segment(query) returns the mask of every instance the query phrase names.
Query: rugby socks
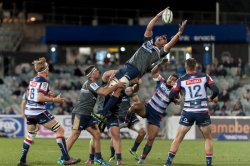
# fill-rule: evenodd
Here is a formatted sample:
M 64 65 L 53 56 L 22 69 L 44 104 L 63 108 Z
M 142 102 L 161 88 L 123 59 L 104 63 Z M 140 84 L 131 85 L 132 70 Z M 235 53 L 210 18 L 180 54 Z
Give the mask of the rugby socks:
M 129 123 L 131 118 L 131 116 L 135 113 L 128 112 L 125 117 L 124 119 L 126 123 Z
M 96 155 L 92 154 L 89 154 L 89 160 L 95 161 L 94 160 L 94 156 Z
M 145 146 L 143 150 L 143 154 L 141 155 L 141 159 L 145 160 L 145 159 L 150 151 L 151 151 L 152 146 L 145 145 Z
M 121 161 L 122 159 L 121 153 L 116 153 L 116 159 L 117 161 Z
M 97 152 L 96 154 L 95 152 L 95 156 L 97 160 L 102 159 L 102 157 L 101 152 Z
M 113 157 L 115 154 L 115 150 L 113 146 L 110 146 L 110 153 L 111 153 L 110 157 Z
M 68 152 L 66 146 L 66 142 L 64 137 L 58 137 L 57 136 L 56 141 L 61 150 L 63 159 L 66 161 L 68 161 L 70 158 L 68 154 Z
M 139 147 L 140 143 L 139 143 L 135 141 L 133 147 L 132 146 L 131 151 L 136 152 L 138 147 Z
M 24 163 L 26 162 L 27 153 L 28 153 L 31 143 L 32 145 L 32 140 L 31 140 L 26 137 L 23 143 L 23 145 L 21 157 L 20 161 Z
M 111 108 L 117 103 L 118 99 L 118 97 L 112 96 L 108 99 L 108 100 L 104 107 L 102 111 L 103 115 L 106 115 Z
M 212 159 L 213 155 L 211 154 L 206 154 L 206 162 L 207 166 L 212 166 Z
M 167 166 L 171 166 L 173 160 L 176 154 L 176 152 L 169 151 L 167 160 L 165 165 Z

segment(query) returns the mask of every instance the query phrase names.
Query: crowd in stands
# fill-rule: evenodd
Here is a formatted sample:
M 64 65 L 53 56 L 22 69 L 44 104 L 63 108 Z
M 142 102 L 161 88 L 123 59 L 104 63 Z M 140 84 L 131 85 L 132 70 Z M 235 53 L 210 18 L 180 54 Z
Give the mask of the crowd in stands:
M 250 104 L 248 104 L 250 99 L 250 85 L 240 86 L 240 82 L 244 73 L 242 61 L 240 59 L 236 65 L 233 59 L 228 53 L 224 53 L 219 61 L 215 59 L 212 64 L 205 67 L 199 64 L 198 69 L 203 72 L 205 71 L 213 77 L 220 90 L 218 101 L 210 104 L 210 114 L 216 116 L 241 116 L 250 115 Z M 57 94 L 61 93 L 61 96 L 65 98 L 65 102 L 62 104 L 55 104 L 47 103 L 47 108 L 54 114 L 64 115 L 65 114 L 70 114 L 75 104 L 82 85 L 86 78 L 84 77 L 82 71 L 87 66 L 78 64 L 76 65 L 55 65 L 57 66 L 50 65 L 50 79 L 52 87 L 51 88 Z M 0 114 L 20 114 L 19 107 L 23 94 L 27 88 L 29 79 L 31 79 L 35 74 L 32 67 L 28 64 L 21 64 L 16 67 L 16 76 L 8 76 L 4 78 L 0 84 L 0 95 L 3 96 L 0 100 Z M 153 93 L 155 85 L 155 83 L 152 79 L 150 73 L 147 73 L 142 79 L 142 83 L 139 94 L 142 100 L 148 100 Z M 162 75 L 166 77 L 170 74 L 174 72 L 178 73 L 181 77 L 185 72 L 184 66 L 179 64 L 177 66 L 174 62 L 162 69 Z M 180 115 L 181 111 L 181 106 L 177 106 L 172 103 L 167 112 L 168 116 L 175 115 Z M 111 69 L 117 69 L 119 66 L 108 65 L 102 66 L 99 67 L 103 71 Z M 238 93 L 239 89 L 243 93 Z

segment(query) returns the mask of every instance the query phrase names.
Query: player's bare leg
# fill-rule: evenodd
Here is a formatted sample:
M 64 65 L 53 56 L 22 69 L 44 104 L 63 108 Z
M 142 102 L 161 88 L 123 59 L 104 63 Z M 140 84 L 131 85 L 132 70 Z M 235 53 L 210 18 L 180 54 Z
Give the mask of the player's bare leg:
M 130 129 L 131 129 L 137 132 L 138 134 L 134 142 L 134 144 L 132 148 L 128 150 L 130 151 L 129 152 L 133 155 L 136 160 L 139 160 L 139 157 L 137 153 L 136 154 L 137 149 L 143 140 L 146 134 L 146 132 L 144 128 L 140 125 L 140 122 L 138 122 L 134 124 Z
M 75 164 L 81 161 L 80 159 L 76 159 L 72 158 L 69 156 L 67 148 L 66 143 L 64 136 L 64 130 L 62 126 L 61 126 L 59 122 L 54 119 L 44 124 L 43 125 L 43 126 L 52 131 L 55 132 L 56 138 L 57 143 L 61 150 L 62 154 L 62 160 L 59 160 L 58 163 L 61 164 L 66 165 L 70 165 Z
M 37 124 L 35 125 L 27 125 L 27 129 L 28 133 L 26 138 L 24 139 L 22 153 L 21 158 L 18 164 L 18 166 L 29 166 L 29 164 L 26 160 L 27 154 L 31 145 L 33 142 L 34 138 L 35 138 L 37 133 L 39 129 L 39 125 Z
M 93 137 L 90 139 L 89 146 L 89 158 L 86 162 L 85 160 L 85 164 L 88 164 L 86 165 L 90 164 L 94 164 L 94 158 L 95 150 L 94 145 L 95 143 Z
M 147 141 L 146 145 L 144 147 L 143 152 L 140 157 L 140 161 L 139 159 L 138 163 L 144 163 L 144 161 L 151 150 L 152 146 L 157 135 L 160 129 L 158 126 L 149 124 L 147 126 L 147 135 L 148 133 Z
M 113 126 L 109 129 L 109 133 L 112 139 L 113 146 L 115 150 L 117 162 L 117 165 L 121 165 L 121 143 L 120 132 L 120 128 L 117 126 Z
M 213 149 L 212 138 L 211 129 L 211 125 L 207 126 L 203 126 L 205 127 L 200 126 L 199 128 L 201 132 L 202 133 L 205 140 L 205 148 L 206 158 L 206 162 L 207 166 L 211 166 L 212 165 Z
M 143 102 L 137 102 L 133 104 L 132 105 L 129 109 L 129 112 L 138 114 L 140 116 L 143 118 L 147 117 L 146 116 L 146 114 L 145 103 Z
M 191 126 L 186 126 L 180 125 L 178 128 L 176 136 L 172 143 L 169 151 L 167 160 L 165 166 L 170 166 L 172 163 L 173 158 L 174 158 L 176 153 L 178 150 L 180 145 L 184 138 L 186 134 L 191 128 Z
M 68 153 L 70 151 L 73 145 L 79 137 L 81 133 L 81 131 L 74 129 L 72 129 L 71 134 L 66 141 Z

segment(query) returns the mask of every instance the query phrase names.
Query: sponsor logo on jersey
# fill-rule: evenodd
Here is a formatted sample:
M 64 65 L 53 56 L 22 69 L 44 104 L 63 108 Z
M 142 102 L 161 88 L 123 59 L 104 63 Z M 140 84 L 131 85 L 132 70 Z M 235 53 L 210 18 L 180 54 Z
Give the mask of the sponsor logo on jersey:
M 22 127 L 22 126 L 21 122 L 20 122 L 14 118 L 0 118 L 0 130 L 4 132 L 6 134 L 10 136 L 14 136 L 18 134 L 21 131 Z
M 38 82 L 30 81 L 30 86 L 35 87 L 37 86 Z
M 202 79 L 200 78 L 195 78 L 193 79 L 187 80 L 185 81 L 186 85 L 188 85 L 200 83 L 202 82 Z

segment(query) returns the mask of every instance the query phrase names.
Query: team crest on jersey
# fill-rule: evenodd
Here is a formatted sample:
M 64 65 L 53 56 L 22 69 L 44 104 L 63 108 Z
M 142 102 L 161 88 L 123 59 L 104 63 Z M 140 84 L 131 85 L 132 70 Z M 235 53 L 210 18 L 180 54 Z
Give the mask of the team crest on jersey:
M 48 83 L 47 82 L 43 82 L 41 85 L 41 88 L 40 89 L 44 91 L 47 91 L 48 87 Z
M 93 90 L 96 90 L 100 87 L 95 83 L 91 83 L 90 86 Z

